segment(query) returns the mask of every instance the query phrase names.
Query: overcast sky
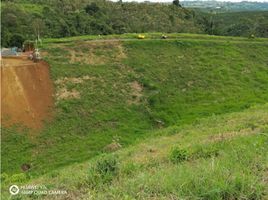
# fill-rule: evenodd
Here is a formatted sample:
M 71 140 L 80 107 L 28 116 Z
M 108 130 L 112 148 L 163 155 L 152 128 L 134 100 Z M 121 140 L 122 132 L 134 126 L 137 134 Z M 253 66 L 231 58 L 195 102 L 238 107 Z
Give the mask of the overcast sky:
M 151 2 L 172 2 L 172 0 L 148 0 Z M 128 2 L 126 1 L 130 2 L 133 1 L 139 2 L 143 2 L 146 0 L 123 0 L 123 2 Z M 268 0 L 248 0 L 246 1 L 257 2 L 255 1 L 262 2 L 268 2 Z M 236 2 L 240 2 L 243 0 L 216 0 L 219 1 L 227 1 Z M 111 0 L 114 1 L 119 1 L 117 0 Z M 180 0 L 182 1 L 184 0 Z

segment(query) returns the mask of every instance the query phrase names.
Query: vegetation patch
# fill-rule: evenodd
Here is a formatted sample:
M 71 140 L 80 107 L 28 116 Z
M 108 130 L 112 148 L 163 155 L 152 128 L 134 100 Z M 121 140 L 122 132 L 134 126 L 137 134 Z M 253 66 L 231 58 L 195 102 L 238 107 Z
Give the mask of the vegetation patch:
M 75 89 L 67 89 L 68 85 L 72 85 L 81 84 L 86 80 L 90 80 L 94 79 L 94 77 L 84 76 L 82 77 L 77 78 L 73 77 L 67 77 L 61 78 L 55 81 L 56 86 L 57 90 L 55 96 L 56 96 L 56 100 L 58 101 L 66 99 L 80 99 L 80 92 L 79 92 Z
M 113 152 L 118 150 L 122 148 L 122 146 L 119 141 L 119 138 L 115 137 L 114 137 L 112 141 L 113 142 L 107 145 L 103 148 L 104 152 Z
M 185 149 L 181 149 L 178 147 L 173 147 L 173 148 L 170 153 L 170 157 L 169 158 L 172 163 L 179 163 L 184 161 L 188 159 L 189 155 L 189 154 Z
M 121 43 L 116 41 L 86 41 L 88 42 L 83 42 L 79 43 L 75 48 L 73 44 L 72 45 L 68 45 L 64 47 L 63 48 L 68 52 L 69 56 L 69 63 L 72 64 L 79 63 L 79 64 L 100 65 L 106 64 L 110 62 L 115 62 L 119 61 L 124 58 L 125 58 L 125 55 Z
M 130 85 L 131 90 L 130 95 L 130 100 L 128 100 L 128 103 L 131 104 L 139 104 L 142 99 L 143 94 L 142 96 L 142 94 L 143 88 L 141 84 L 139 82 L 135 81 L 133 82 L 131 82 Z
M 112 155 L 103 155 L 97 159 L 96 163 L 92 166 L 90 167 L 89 171 L 88 180 L 89 184 L 93 187 L 97 187 L 99 184 L 103 184 L 111 182 L 114 177 L 118 174 L 118 159 L 115 155 L 111 154 Z

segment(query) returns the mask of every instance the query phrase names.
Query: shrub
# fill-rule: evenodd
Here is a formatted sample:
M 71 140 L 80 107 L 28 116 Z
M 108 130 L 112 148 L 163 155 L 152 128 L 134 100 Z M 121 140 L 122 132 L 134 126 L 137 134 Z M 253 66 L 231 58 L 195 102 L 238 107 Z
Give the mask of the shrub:
M 97 161 L 96 166 L 96 172 L 100 174 L 101 175 L 105 176 L 107 174 L 116 174 L 118 169 L 117 163 L 117 159 L 116 157 L 112 155 L 108 155 L 107 157 L 107 155 L 102 157 Z
M 35 47 L 34 41 L 26 40 L 23 44 L 24 50 L 27 51 L 33 51 Z
M 89 172 L 89 178 L 88 176 L 89 185 L 93 186 L 94 187 L 100 184 L 111 182 L 115 175 L 116 176 L 118 173 L 118 159 L 115 155 L 109 154 L 111 155 L 104 155 L 99 158 L 94 165 L 90 167 Z
M 178 163 L 182 162 L 188 159 L 189 155 L 189 154 L 186 150 L 178 148 L 180 147 L 175 147 L 171 150 L 170 155 L 170 157 L 169 158 L 171 162 L 175 164 Z

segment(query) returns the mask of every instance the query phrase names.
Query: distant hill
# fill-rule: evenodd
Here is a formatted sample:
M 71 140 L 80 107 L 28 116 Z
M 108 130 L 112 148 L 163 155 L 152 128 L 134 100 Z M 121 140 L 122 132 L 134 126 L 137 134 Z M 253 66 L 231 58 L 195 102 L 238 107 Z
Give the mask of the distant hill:
M 209 11 L 210 10 L 217 10 L 222 12 L 226 12 L 245 11 L 268 11 L 268 2 L 249 2 L 245 1 L 239 2 L 232 2 L 214 1 L 181 1 L 181 3 L 184 7 L 189 8 L 198 8 L 200 9 Z
M 10 1 L 4 0 L 1 6 L 1 25 L 2 29 L 1 36 L 1 45 L 5 47 L 14 46 L 21 46 L 20 41 L 37 39 L 37 33 L 43 38 L 55 38 L 86 35 L 104 35 L 111 34 L 157 32 L 168 33 L 205 33 L 215 35 L 248 36 L 253 34 L 258 37 L 268 37 L 267 23 L 268 23 L 267 13 L 268 3 L 252 3 L 246 2 L 238 3 L 234 3 L 210 1 L 188 1 L 182 2 L 182 8 L 180 5 L 166 4 L 161 3 L 113 2 L 105 0 L 64 0 L 60 1 L 42 0 L 16 0 Z M 240 12 L 238 17 L 228 13 L 235 13 Z M 229 20 L 217 25 L 215 23 L 224 20 Z M 213 13 L 223 13 L 223 15 L 214 16 Z M 250 12 L 258 12 L 254 17 Z M 225 31 L 225 29 L 233 29 L 230 31 Z M 241 22 L 240 18 L 244 19 Z
M 268 11 L 251 11 L 229 12 L 222 12 L 215 10 L 208 12 L 204 11 L 196 10 L 197 20 L 203 27 L 204 31 L 209 34 L 214 35 L 238 36 L 250 37 L 252 35 L 255 37 L 268 37 Z

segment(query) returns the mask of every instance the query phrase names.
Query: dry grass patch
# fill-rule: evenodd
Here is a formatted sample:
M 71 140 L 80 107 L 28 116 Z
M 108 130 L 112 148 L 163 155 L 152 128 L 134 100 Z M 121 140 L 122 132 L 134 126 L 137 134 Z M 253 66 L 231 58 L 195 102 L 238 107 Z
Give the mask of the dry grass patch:
M 56 98 L 59 102 L 59 100 L 70 99 L 80 99 L 80 94 L 77 90 L 73 89 L 70 91 L 69 91 L 65 88 L 61 88 L 57 91 L 56 96 Z
M 131 98 L 132 99 L 128 100 L 128 104 L 139 104 L 141 101 L 141 97 L 143 96 L 142 93 L 143 89 L 142 85 L 138 82 L 136 81 L 134 81 L 130 83 L 130 90 L 131 88 L 130 94 Z
M 61 78 L 55 81 L 55 83 L 57 87 L 56 97 L 57 101 L 67 99 L 80 99 L 80 93 L 76 90 L 75 89 L 69 90 L 67 89 L 66 84 L 70 84 L 68 83 L 75 84 L 81 84 L 85 81 L 87 80 L 91 80 L 95 79 L 95 77 L 91 77 L 87 75 L 86 76 L 80 77 L 67 77 Z
M 57 85 L 62 85 L 60 86 L 67 84 L 65 83 L 70 83 L 77 84 L 82 83 L 86 80 L 91 80 L 95 79 L 95 77 L 91 77 L 87 75 L 86 76 L 75 78 L 77 77 L 67 77 L 61 78 L 56 80 L 55 83 Z
M 118 62 L 125 58 L 126 58 L 123 47 L 119 41 L 89 41 L 85 42 L 81 42 L 76 45 L 75 44 L 75 48 L 73 47 L 66 46 L 63 48 L 69 52 L 69 62 L 72 64 L 78 63 L 82 64 L 97 65 L 101 65 L 113 62 Z

